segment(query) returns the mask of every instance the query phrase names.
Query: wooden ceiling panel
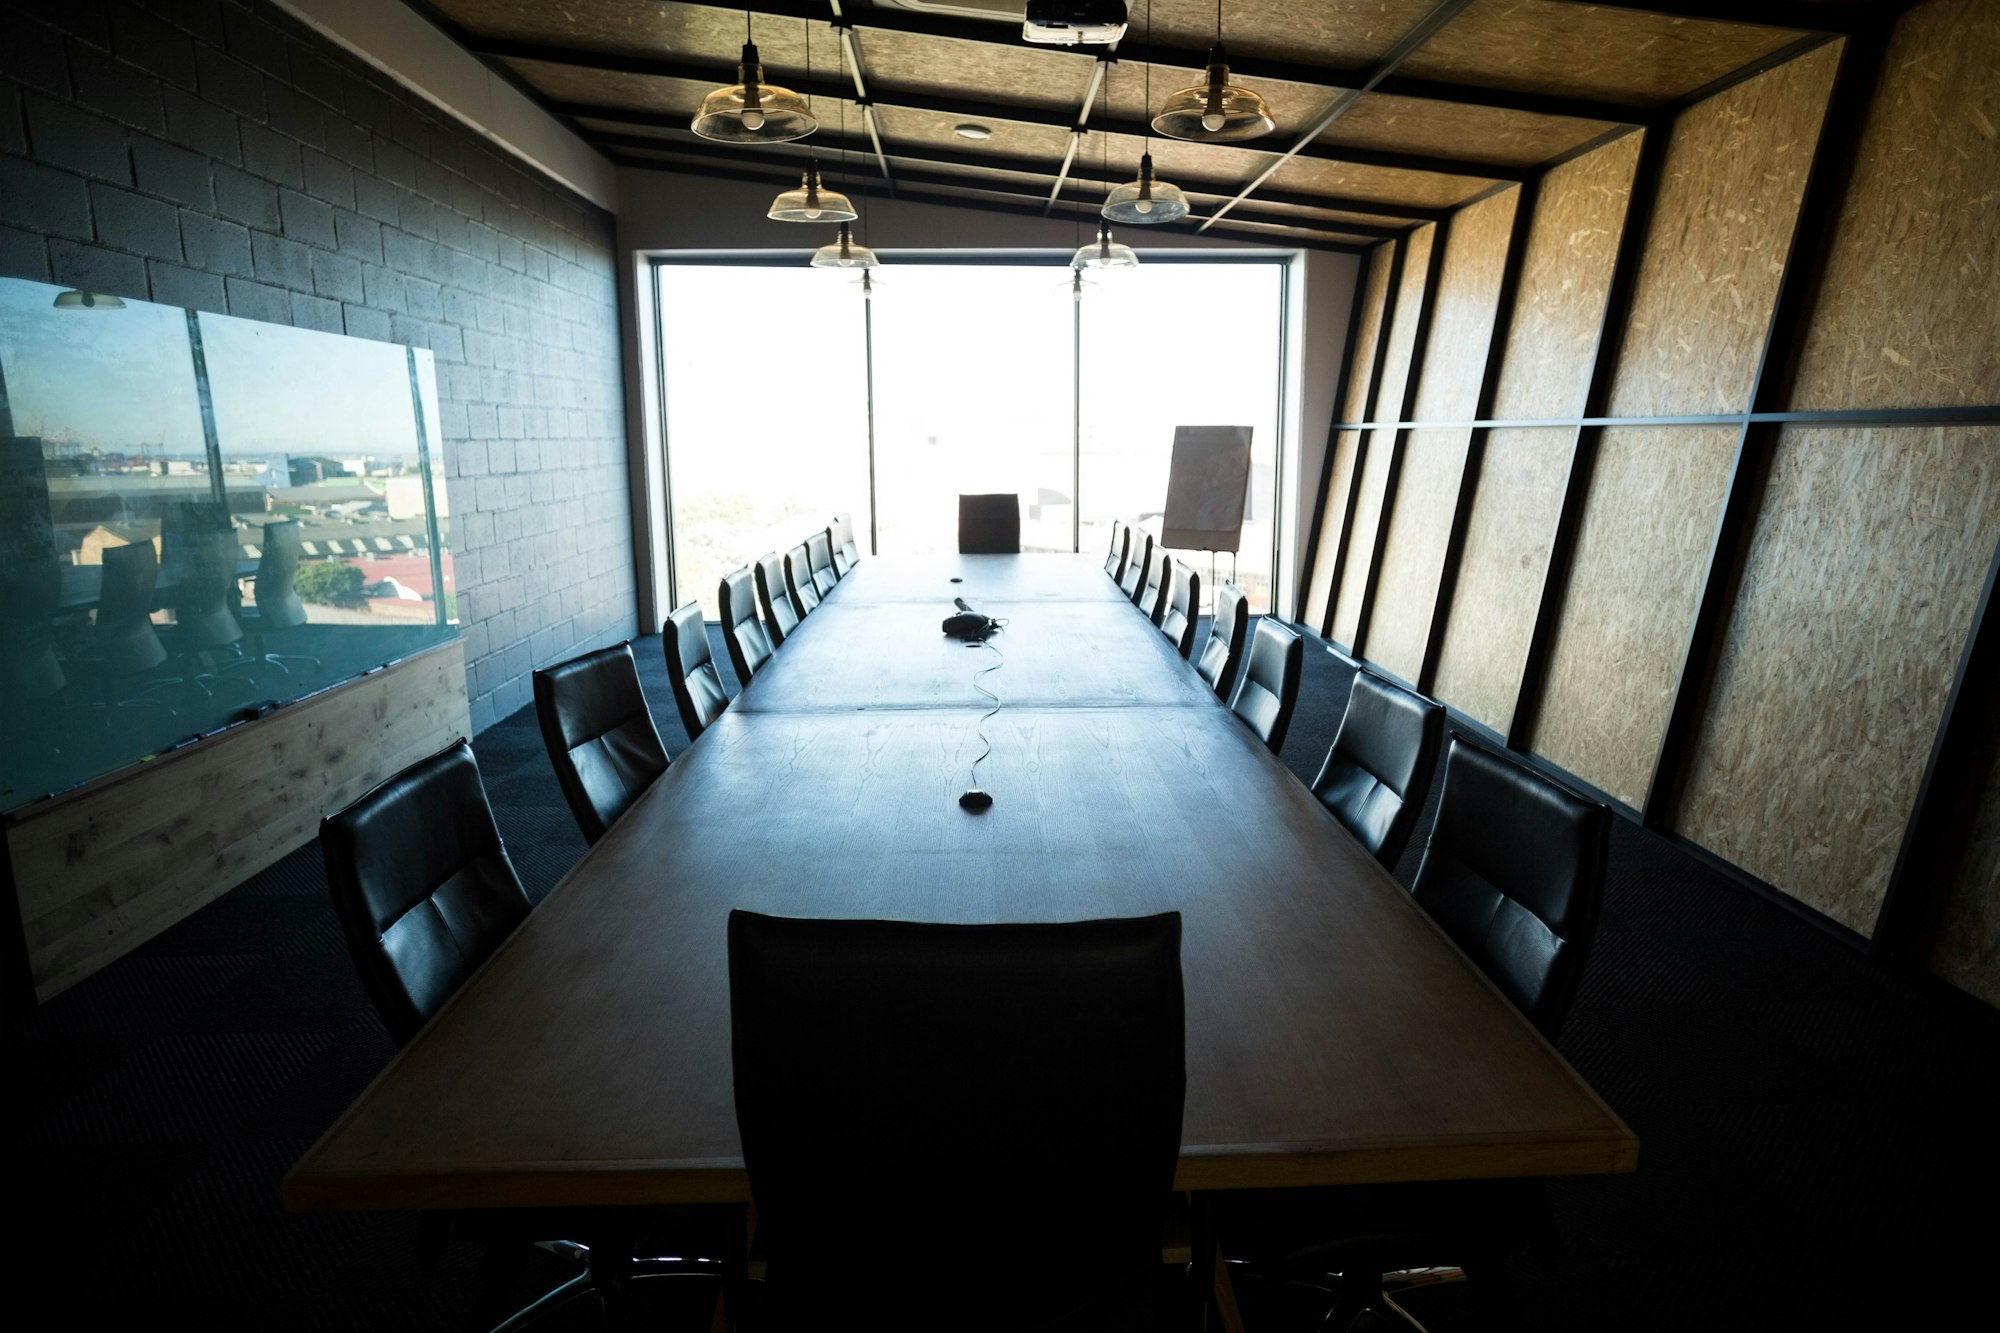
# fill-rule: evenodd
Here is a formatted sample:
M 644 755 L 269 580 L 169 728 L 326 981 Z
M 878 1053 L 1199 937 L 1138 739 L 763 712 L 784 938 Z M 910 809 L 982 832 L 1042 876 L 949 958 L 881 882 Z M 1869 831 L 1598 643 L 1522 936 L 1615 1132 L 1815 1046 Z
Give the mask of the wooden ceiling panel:
M 1615 129 L 1611 123 L 1369 93 L 1350 106 L 1316 141 L 1324 145 L 1416 153 L 1513 166 L 1534 166 Z
M 1294 192 L 1307 192 L 1431 208 L 1455 206 L 1497 183 L 1491 180 L 1294 157 L 1283 164 L 1268 182 L 1273 188 Z
M 1108 66 L 1104 89 L 1092 111 L 1093 118 L 1104 114 L 1107 96 L 1111 118 L 1136 124 L 1148 123 L 1173 92 L 1205 82 L 1204 70 L 1161 65 L 1151 68 L 1149 100 L 1146 91 L 1147 69 L 1141 64 L 1122 62 Z M 1245 80 L 1241 81 L 1264 97 L 1278 126 L 1267 139 L 1281 142 L 1296 135 L 1298 128 L 1323 111 L 1338 94 L 1333 90 L 1271 80 Z
M 1260 57 L 1359 69 L 1377 61 L 1436 4 L 1436 0 L 1262 0 L 1231 0 L 1222 6 L 1223 34 L 1228 51 Z M 1151 0 L 1150 22 L 1154 37 L 1163 44 L 1205 48 L 1215 40 L 1217 11 L 1215 0 Z M 1130 0 L 1130 36 L 1144 39 L 1147 23 L 1147 0 Z
M 1276 151 L 1257 151 L 1254 145 L 1230 146 L 1191 143 L 1157 136 L 1150 138 L 1098 132 L 1087 135 L 1079 153 L 1079 161 L 1094 170 L 1106 170 L 1121 181 L 1136 178 L 1141 155 L 1149 149 L 1154 155 L 1156 176 L 1179 184 L 1183 178 L 1230 185 L 1232 191 L 1251 180 L 1277 157 Z
M 1799 31 L 1746 24 L 1703 22 L 1638 11 L 1541 0 L 1477 0 L 1398 67 L 1397 75 L 1515 90 L 1657 105 L 1693 91 L 1805 36 Z
M 1060 126 L 1028 124 L 990 116 L 979 122 L 993 132 L 990 139 L 976 142 L 957 137 L 952 130 L 964 117 L 895 106 L 877 106 L 874 113 L 886 146 L 902 145 L 957 154 L 971 154 L 1031 163 L 1033 169 L 1054 170 L 1063 157 L 1069 132 Z M 1007 166 L 1006 161 L 996 161 L 996 166 Z
M 641 0 L 431 0 L 439 12 L 469 32 L 484 37 L 545 44 L 581 50 L 735 65 L 746 34 L 742 10 Z M 800 19 L 757 17 L 754 32 L 767 73 L 801 71 L 805 65 L 807 23 Z M 817 24 L 811 38 L 813 66 L 831 68 L 837 59 L 836 40 L 824 24 Z
M 1094 62 L 1066 52 L 1030 46 L 1011 46 L 961 41 L 882 30 L 866 30 L 859 38 L 870 95 L 894 98 L 884 90 L 990 102 L 1000 106 L 1024 106 L 1073 118 L 1078 109 Z
M 556 101 L 685 115 L 691 120 L 704 97 L 716 86 L 687 80 L 593 69 L 511 57 L 504 62 L 546 97 Z

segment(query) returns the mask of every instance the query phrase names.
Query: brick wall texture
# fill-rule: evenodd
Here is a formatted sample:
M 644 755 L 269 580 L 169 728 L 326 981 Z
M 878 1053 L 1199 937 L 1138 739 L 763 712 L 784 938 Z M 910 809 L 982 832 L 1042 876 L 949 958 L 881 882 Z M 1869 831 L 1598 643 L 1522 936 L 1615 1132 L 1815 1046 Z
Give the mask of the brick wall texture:
M 249 0 L 0 0 L 0 274 L 431 349 L 437 362 L 458 590 L 475 731 L 530 703 L 530 670 L 635 633 L 635 591 L 619 353 L 613 219 L 268 4 Z

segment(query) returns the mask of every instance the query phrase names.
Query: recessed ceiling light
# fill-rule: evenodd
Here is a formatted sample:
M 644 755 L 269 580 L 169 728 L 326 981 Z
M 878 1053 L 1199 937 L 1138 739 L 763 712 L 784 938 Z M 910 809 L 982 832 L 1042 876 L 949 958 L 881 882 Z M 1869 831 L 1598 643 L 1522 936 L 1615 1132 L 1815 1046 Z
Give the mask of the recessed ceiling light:
M 970 140 L 981 141 L 989 139 L 992 135 L 993 131 L 986 126 L 969 123 L 955 125 L 953 132 L 959 137 Z

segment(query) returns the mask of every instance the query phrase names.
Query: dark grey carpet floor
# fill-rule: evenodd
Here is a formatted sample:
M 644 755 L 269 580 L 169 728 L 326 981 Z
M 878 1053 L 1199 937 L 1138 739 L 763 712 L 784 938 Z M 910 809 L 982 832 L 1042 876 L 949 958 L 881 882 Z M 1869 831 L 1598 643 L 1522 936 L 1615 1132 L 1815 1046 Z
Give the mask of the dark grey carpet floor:
M 1551 1187 L 1563 1242 L 1555 1254 L 1523 1256 L 1511 1274 L 1530 1328 L 1593 1330 L 1912 1325 L 1960 1308 L 1981 1291 L 1995 1182 L 1996 1066 L 2000 1037 L 1991 1012 L 1920 978 L 1892 971 L 1702 868 L 1649 833 L 1618 823 L 1601 934 L 1561 1049 L 1643 1140 L 1642 1168 L 1633 1177 L 1559 1182 Z M 459 1242 L 425 1256 L 406 1216 L 287 1216 L 278 1205 L 278 1179 L 392 1054 L 344 955 L 315 846 L 307 846 L 10 1028 L 11 1201 L 16 1281 L 68 1325 L 171 1319 L 213 1328 L 441 1330 L 477 1327 L 564 1275 L 556 1261 Z M 528 709 L 475 740 L 495 811 L 529 893 L 539 900 L 583 852 Z M 1314 644 L 1285 760 L 1310 780 L 1344 707 L 1348 673 Z M 648 696 L 671 751 L 684 747 L 655 638 L 637 644 Z M 1412 1302 L 1435 1333 L 1479 1327 L 1461 1290 L 1440 1289 Z M 1245 1292 L 1254 1327 L 1312 1327 L 1307 1313 L 1280 1292 Z M 660 1304 L 660 1327 L 704 1327 L 704 1300 L 691 1294 Z M 1398 873 L 1408 883 L 1422 837 Z

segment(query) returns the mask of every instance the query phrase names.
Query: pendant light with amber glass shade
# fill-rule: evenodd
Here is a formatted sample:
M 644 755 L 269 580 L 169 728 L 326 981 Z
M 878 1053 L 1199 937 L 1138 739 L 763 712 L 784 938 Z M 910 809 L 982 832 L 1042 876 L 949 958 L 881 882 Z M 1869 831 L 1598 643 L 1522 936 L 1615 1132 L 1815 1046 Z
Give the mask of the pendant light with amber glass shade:
M 1156 131 L 1169 137 L 1196 142 L 1239 142 L 1262 136 L 1275 128 L 1275 122 L 1263 98 L 1253 90 L 1231 84 L 1222 37 L 1221 0 L 1217 0 L 1216 40 L 1210 54 L 1205 83 L 1173 93 L 1151 124 Z
M 698 136 L 717 141 L 736 143 L 783 143 L 808 136 L 818 127 L 803 98 L 788 89 L 765 83 L 760 58 L 752 37 L 750 12 L 746 10 L 746 40 L 742 49 L 737 84 L 711 92 L 703 100 L 691 127 Z

